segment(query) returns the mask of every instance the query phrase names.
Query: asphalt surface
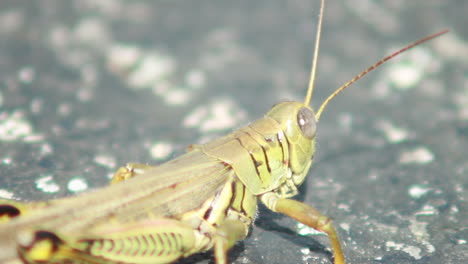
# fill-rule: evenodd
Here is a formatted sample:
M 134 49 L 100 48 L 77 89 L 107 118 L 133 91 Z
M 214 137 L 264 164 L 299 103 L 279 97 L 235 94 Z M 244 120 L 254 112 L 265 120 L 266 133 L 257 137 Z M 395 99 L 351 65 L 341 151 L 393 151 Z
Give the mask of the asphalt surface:
M 118 167 L 132 160 L 156 164 L 182 153 L 185 147 L 228 132 L 262 116 L 272 105 L 282 100 L 302 100 L 307 84 L 319 5 L 319 1 L 193 1 L 34 1 L 10 1 L 0 2 L 0 197 L 26 200 L 52 199 L 108 185 L 109 178 Z M 314 103 L 316 107 L 332 91 L 384 56 L 422 37 L 449 28 L 451 32 L 435 40 L 417 47 L 365 77 L 331 102 L 320 120 L 317 153 L 314 165 L 297 199 L 312 205 L 334 219 L 349 263 L 403 263 L 458 264 L 468 261 L 467 175 L 468 171 L 468 34 L 466 14 L 467 1 L 329 1 L 326 7 Z M 332 263 L 327 237 L 300 226 L 293 220 L 273 213 L 260 206 L 258 218 L 249 237 L 235 246 L 229 255 L 232 263 Z M 211 253 L 205 253 L 179 262 L 213 263 Z

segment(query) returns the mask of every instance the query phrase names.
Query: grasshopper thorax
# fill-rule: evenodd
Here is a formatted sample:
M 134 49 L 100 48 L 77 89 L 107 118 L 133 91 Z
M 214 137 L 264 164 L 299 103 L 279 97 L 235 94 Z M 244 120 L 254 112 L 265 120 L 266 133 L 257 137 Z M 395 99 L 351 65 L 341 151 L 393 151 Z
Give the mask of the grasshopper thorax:
M 297 186 L 303 182 L 310 166 L 315 152 L 315 142 L 317 126 L 315 114 L 311 107 L 300 102 L 283 102 L 274 106 L 266 115 L 266 117 L 277 121 L 287 141 L 289 155 L 288 164 L 291 170 L 294 184 Z

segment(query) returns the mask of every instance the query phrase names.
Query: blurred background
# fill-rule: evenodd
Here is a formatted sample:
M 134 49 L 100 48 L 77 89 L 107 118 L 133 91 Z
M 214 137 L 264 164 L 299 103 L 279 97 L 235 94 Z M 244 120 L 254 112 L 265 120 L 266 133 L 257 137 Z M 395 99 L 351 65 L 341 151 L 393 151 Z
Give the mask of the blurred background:
M 189 144 L 205 142 L 263 116 L 273 104 L 283 100 L 303 100 L 308 80 L 320 0 L 272 1 L 134 1 L 112 0 L 90 1 L 49 0 L 35 1 L 1 0 L 0 5 L 0 198 L 26 200 L 50 199 L 75 194 L 106 185 L 115 170 L 128 162 L 160 163 L 181 154 Z M 444 1 L 426 0 L 400 1 L 328 0 L 326 6 L 313 106 L 317 107 L 335 89 L 384 56 L 420 38 L 448 28 L 450 33 L 412 49 L 359 81 L 331 102 L 320 120 L 317 153 L 313 167 L 297 199 L 312 205 L 334 219 L 349 263 L 462 263 L 468 260 L 467 174 L 468 168 L 468 34 L 466 13 L 468 2 L 461 0 Z M 258 218 L 248 239 L 237 244 L 230 253 L 232 263 L 332 263 L 327 237 L 260 206 Z M 213 263 L 211 252 L 183 260 L 179 263 Z

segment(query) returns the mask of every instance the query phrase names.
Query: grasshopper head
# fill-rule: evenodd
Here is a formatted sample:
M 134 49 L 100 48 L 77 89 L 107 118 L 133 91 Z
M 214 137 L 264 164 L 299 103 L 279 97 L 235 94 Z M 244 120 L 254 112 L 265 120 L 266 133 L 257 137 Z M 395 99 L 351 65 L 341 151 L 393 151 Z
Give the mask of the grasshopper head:
M 275 120 L 279 123 L 282 130 L 288 143 L 289 149 L 289 165 L 292 171 L 293 177 L 293 181 L 296 186 L 301 184 L 305 178 L 312 161 L 315 151 L 315 140 L 317 127 L 315 114 L 311 107 L 300 102 L 285 102 L 275 105 L 265 116 Z

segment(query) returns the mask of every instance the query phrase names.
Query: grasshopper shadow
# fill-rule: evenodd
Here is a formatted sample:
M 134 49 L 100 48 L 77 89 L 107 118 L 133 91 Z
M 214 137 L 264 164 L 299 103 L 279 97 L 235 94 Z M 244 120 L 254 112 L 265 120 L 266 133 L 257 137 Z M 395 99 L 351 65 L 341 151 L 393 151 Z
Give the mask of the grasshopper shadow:
M 204 252 L 195 254 L 177 261 L 173 263 L 176 264 L 195 264 L 193 263 L 202 264 L 215 264 L 214 253 L 213 255 L 213 250 L 211 250 Z M 228 256 L 229 262 L 227 263 L 231 263 L 239 257 L 244 250 L 245 246 L 243 241 L 240 241 L 234 245 L 229 251 Z
M 308 248 L 312 252 L 323 254 L 332 261 L 333 255 L 331 251 L 325 246 L 320 242 L 310 236 L 306 236 L 300 235 L 295 231 L 288 227 L 283 224 L 277 222 L 288 217 L 271 211 L 263 205 L 259 204 L 259 218 L 255 222 L 255 226 L 265 231 L 266 232 L 273 233 L 281 237 L 268 242 L 271 246 L 272 249 L 280 248 L 282 243 L 282 239 L 286 240 L 293 244 L 298 246 L 298 251 L 300 247 L 301 248 Z M 299 194 L 292 199 L 303 201 L 306 193 L 307 193 L 307 185 L 304 184 L 300 187 Z M 296 222 L 292 218 L 291 221 Z M 287 257 L 284 259 L 288 259 Z

